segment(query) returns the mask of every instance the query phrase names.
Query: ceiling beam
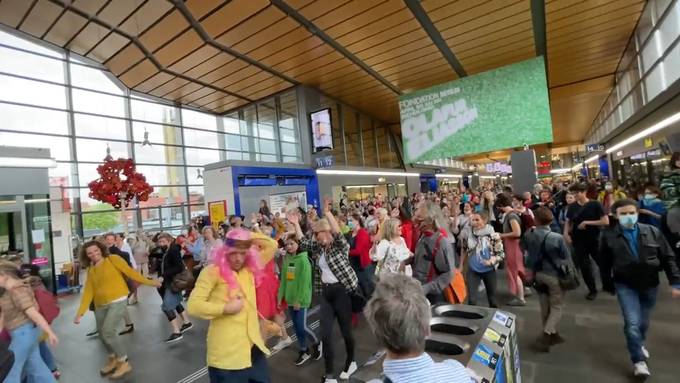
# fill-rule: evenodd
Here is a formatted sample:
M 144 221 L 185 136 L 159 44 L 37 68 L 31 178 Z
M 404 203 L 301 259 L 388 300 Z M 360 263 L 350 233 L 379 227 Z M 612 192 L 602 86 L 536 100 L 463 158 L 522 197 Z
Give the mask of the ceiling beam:
M 159 71 L 203 86 L 225 94 L 231 96 L 250 102 L 254 101 L 253 100 L 202 81 L 168 69 L 159 63 L 150 51 L 141 43 L 137 37 L 131 35 L 117 27 L 109 24 L 99 19 L 95 16 L 89 14 L 81 10 L 62 0 L 47 0 L 66 9 L 86 19 L 90 22 L 97 24 L 126 38 L 139 49 L 144 55 Z
M 324 32 L 313 23 L 298 12 L 284 1 L 282 0 L 270 0 L 270 3 L 300 24 L 306 28 L 309 32 L 318 37 L 327 44 L 351 61 L 388 88 L 398 95 L 403 94 L 399 89 L 373 69 Z
M 258 68 L 295 85 L 299 85 L 300 82 L 278 71 L 231 48 L 213 39 L 205 30 L 198 20 L 195 19 L 190 11 L 185 4 L 183 0 L 171 0 L 171 2 L 174 6 L 183 16 L 202 39 L 207 44 L 217 49 L 229 54 Z
M 547 49 L 546 28 L 545 5 L 545 0 L 531 0 L 531 8 L 533 31 L 536 56 L 543 56 L 545 60 L 545 64 L 547 69 Z
M 438 29 L 433 24 L 431 20 L 422 6 L 419 0 L 404 0 L 407 6 L 438 49 L 449 64 L 459 77 L 464 77 L 468 75 L 460 62 L 441 35 Z

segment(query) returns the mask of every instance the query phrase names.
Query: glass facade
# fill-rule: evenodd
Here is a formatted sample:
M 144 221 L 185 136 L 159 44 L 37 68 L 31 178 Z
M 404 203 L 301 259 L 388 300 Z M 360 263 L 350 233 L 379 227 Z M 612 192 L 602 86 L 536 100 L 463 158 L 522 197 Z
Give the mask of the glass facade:
M 599 143 L 639 110 L 680 78 L 680 0 L 650 0 L 646 5 L 637 27 L 625 50 L 616 72 L 616 84 L 603 105 L 586 137 L 587 143 Z
M 49 171 L 52 185 L 66 201 L 72 215 L 72 231 L 87 237 L 109 230 L 122 230 L 121 213 L 104 204 L 89 198 L 87 184 L 98 177 L 97 168 L 109 151 L 112 157 L 132 158 L 155 190 L 149 201 L 134 202 L 127 212 L 129 229 L 175 230 L 186 224 L 191 217 L 205 212 L 202 168 L 207 164 L 229 159 L 302 163 L 296 94 L 293 89 L 224 116 L 205 113 L 131 92 L 123 86 L 104 68 L 97 64 L 34 40 L 0 29 L 0 115 L 4 116 L 0 129 L 0 144 L 10 146 L 48 148 L 59 165 Z

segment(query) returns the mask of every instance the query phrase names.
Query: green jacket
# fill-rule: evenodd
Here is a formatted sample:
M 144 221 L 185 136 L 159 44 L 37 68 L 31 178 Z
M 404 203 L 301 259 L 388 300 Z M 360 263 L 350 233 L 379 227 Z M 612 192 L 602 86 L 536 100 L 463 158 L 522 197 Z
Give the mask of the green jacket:
M 281 303 L 284 298 L 289 306 L 293 306 L 299 304 L 301 308 L 307 308 L 311 305 L 312 291 L 312 270 L 311 265 L 306 251 L 295 255 L 287 254 L 283 260 L 277 301 Z

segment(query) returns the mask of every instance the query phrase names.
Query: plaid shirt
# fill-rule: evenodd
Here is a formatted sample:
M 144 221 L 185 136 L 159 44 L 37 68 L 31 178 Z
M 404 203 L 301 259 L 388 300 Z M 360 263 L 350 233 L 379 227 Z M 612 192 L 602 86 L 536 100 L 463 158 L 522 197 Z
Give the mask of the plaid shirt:
M 317 295 L 322 293 L 322 288 L 321 271 L 318 265 L 319 256 L 325 254 L 327 264 L 335 276 L 344 286 L 347 291 L 355 291 L 358 286 L 358 280 L 356 275 L 349 262 L 349 245 L 344 236 L 340 234 L 334 234 L 334 240 L 329 249 L 325 249 L 313 238 L 306 237 L 301 240 L 300 245 L 301 249 L 308 252 L 316 266 L 314 269 L 314 291 Z

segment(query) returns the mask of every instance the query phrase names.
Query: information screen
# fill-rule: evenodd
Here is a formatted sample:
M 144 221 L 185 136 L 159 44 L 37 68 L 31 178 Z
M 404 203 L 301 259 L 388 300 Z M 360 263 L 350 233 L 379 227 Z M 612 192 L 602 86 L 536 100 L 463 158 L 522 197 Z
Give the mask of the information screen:
M 326 149 L 333 149 L 333 144 L 331 120 L 331 110 L 328 108 L 311 113 L 310 114 L 310 118 L 312 133 L 313 148 L 315 153 L 316 152 Z
M 401 96 L 399 102 L 405 162 L 411 163 L 441 159 L 541 143 L 552 142 L 552 130 L 545 67 L 543 57 L 532 59 Z

